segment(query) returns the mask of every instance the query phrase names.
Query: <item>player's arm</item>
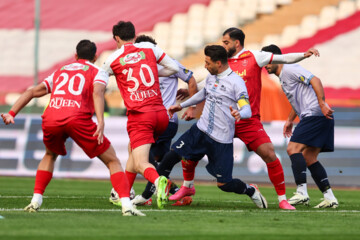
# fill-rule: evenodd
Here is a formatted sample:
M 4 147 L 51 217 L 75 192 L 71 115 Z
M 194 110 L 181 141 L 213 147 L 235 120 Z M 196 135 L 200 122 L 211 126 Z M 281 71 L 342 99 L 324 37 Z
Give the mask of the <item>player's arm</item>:
M 178 72 L 179 71 L 179 67 L 176 62 L 164 53 L 165 54 L 161 61 L 160 60 L 159 64 L 164 67 L 158 71 L 160 72 L 158 72 L 159 77 L 166 77 L 174 74 Z
M 295 119 L 297 115 L 293 108 L 292 107 L 288 117 L 287 121 L 286 121 L 283 129 L 283 133 L 284 137 L 291 137 L 292 135 L 293 122 Z
M 106 85 L 99 83 L 94 83 L 93 95 L 93 99 L 95 112 L 97 119 L 97 129 L 93 136 L 97 136 L 98 141 L 98 145 L 99 144 L 103 143 L 104 129 L 104 97 L 105 93 Z
M 240 109 L 241 110 L 233 109 L 231 105 L 230 107 L 231 115 L 238 121 L 242 119 L 246 119 L 251 117 L 252 115 L 252 113 L 251 108 L 249 103 L 249 99 L 245 97 L 241 97 L 238 101 L 237 103 Z
M 280 55 L 274 54 L 272 59 L 270 62 L 270 63 L 277 64 L 289 64 L 298 62 L 313 55 L 318 56 L 316 57 L 320 56 L 320 55 L 317 49 L 312 48 L 310 49 L 304 53 L 292 53 L 284 54 Z
M 314 90 L 318 100 L 318 102 L 322 112 L 326 118 L 331 119 L 332 119 L 332 115 L 334 111 L 334 110 L 331 109 L 325 101 L 325 96 L 323 87 L 320 79 L 314 76 L 310 81 L 310 83 L 312 86 Z
M 184 102 L 183 103 L 171 106 L 168 110 L 170 117 L 172 117 L 174 113 L 180 111 L 184 108 L 194 105 L 195 105 L 201 102 L 205 99 L 206 95 L 206 90 L 204 89 L 206 88 L 202 89 L 190 98 Z
M 48 90 L 45 84 L 41 83 L 36 86 L 28 89 L 23 93 L 11 108 L 9 112 L 1 115 L 5 124 L 7 125 L 11 123 L 14 124 L 14 119 L 18 112 L 22 109 L 34 98 L 38 98 L 43 96 L 47 94 Z
M 195 79 L 192 75 L 191 77 L 188 81 L 188 89 L 190 97 L 197 93 L 198 89 L 197 88 L 197 84 Z M 190 106 L 184 113 L 182 116 L 182 120 L 183 119 L 185 118 L 186 122 L 187 121 L 191 120 L 195 118 L 195 111 L 196 107 L 194 106 Z

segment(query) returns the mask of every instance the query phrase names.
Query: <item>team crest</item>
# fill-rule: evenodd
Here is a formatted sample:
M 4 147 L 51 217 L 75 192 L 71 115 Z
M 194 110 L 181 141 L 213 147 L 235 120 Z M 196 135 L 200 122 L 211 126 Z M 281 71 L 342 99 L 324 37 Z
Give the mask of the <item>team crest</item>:
M 305 82 L 305 77 L 304 76 L 300 76 L 299 79 L 300 81 Z
M 226 91 L 226 87 L 223 85 L 221 85 L 220 90 L 222 91 Z
M 248 65 L 248 59 L 247 61 L 246 59 L 242 61 L 242 64 L 244 67 Z
M 133 64 L 138 62 L 143 59 L 145 59 L 145 55 L 143 51 L 139 52 L 133 53 L 131 53 L 122 58 L 120 58 L 120 64 L 124 66 L 124 65 L 129 64 Z
M 189 72 L 189 70 L 187 69 L 183 69 L 183 72 L 186 74 L 190 73 Z

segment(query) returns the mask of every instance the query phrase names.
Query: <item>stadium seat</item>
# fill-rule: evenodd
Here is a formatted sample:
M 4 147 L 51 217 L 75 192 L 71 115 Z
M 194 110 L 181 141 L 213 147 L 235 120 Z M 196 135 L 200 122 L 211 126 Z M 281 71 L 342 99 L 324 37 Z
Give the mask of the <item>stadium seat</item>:
M 357 10 L 360 10 L 360 0 L 357 0 L 356 5 Z
M 205 5 L 199 4 L 193 4 L 190 8 L 188 13 L 188 17 L 186 35 L 185 43 L 186 49 L 186 54 L 191 53 L 197 51 L 203 45 L 204 41 L 203 33 L 202 33 L 204 22 L 206 8 Z
M 176 59 L 179 59 L 183 57 L 185 53 L 185 36 L 187 25 L 187 15 L 185 14 L 175 14 L 172 19 L 171 21 L 170 28 L 170 33 L 169 42 L 167 50 L 170 56 Z
M 302 20 L 300 27 L 299 37 L 302 38 L 306 38 L 311 37 L 317 32 L 318 28 L 318 23 L 319 19 L 318 16 L 314 15 L 306 15 Z
M 155 25 L 153 31 L 153 35 L 156 41 L 161 48 L 165 51 L 166 51 L 169 44 L 170 32 L 170 23 L 160 22 L 156 24 Z
M 274 12 L 276 8 L 276 1 L 274 0 L 258 0 L 258 3 L 257 12 L 261 14 L 270 14 Z
M 345 18 L 348 17 L 354 13 L 355 13 L 356 9 L 356 5 L 355 1 L 347 0 L 346 1 L 342 1 L 339 3 L 338 10 L 337 19 L 340 20 Z
M 287 47 L 292 45 L 296 43 L 299 38 L 299 34 L 300 30 L 299 26 L 295 25 L 289 25 L 285 27 L 280 37 L 280 45 L 283 47 Z
M 319 18 L 319 29 L 323 29 L 334 25 L 337 19 L 337 7 L 333 6 L 326 6 L 321 10 Z
M 292 3 L 292 0 L 276 0 L 276 4 L 279 5 L 288 5 Z
M 206 11 L 205 17 L 204 28 L 204 38 L 206 43 L 213 42 L 217 40 L 222 30 L 221 22 L 222 14 L 223 16 L 224 6 L 225 6 L 224 1 L 217 0 L 213 0 L 210 4 Z
M 280 36 L 281 35 L 275 34 L 269 34 L 265 36 L 263 40 L 261 46 L 262 44 L 262 48 L 263 46 L 267 46 L 271 44 L 274 44 L 280 47 L 281 47 Z
M 239 15 L 241 16 L 241 20 L 244 24 L 245 23 L 252 21 L 256 18 L 257 10 L 257 4 L 258 0 L 245 0 L 239 13 Z
M 8 93 L 7 95 L 6 93 L 5 99 L 5 103 L 8 105 L 13 105 L 20 96 L 22 94 L 18 93 Z M 33 98 L 27 105 L 27 106 L 31 106 L 34 105 L 35 101 Z

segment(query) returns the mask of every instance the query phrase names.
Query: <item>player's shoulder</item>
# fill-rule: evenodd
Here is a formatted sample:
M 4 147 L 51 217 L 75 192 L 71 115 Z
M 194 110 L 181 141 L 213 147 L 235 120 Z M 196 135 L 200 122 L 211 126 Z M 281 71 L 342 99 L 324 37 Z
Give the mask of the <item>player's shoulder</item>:
M 156 47 L 157 46 L 150 42 L 141 42 L 139 43 L 134 43 L 133 46 L 137 48 L 143 48 L 147 49 L 145 48 L 150 48 L 152 49 Z

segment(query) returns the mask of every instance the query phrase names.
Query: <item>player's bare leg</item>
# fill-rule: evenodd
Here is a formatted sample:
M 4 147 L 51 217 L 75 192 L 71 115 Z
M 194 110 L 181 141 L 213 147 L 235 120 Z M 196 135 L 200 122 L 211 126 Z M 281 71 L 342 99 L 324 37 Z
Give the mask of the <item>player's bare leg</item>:
M 58 155 L 53 152 L 47 148 L 45 154 L 43 158 L 40 162 L 38 166 L 37 172 L 36 174 L 35 183 L 33 196 L 30 204 L 24 208 L 25 211 L 32 212 L 36 212 L 41 207 L 43 200 L 43 194 L 47 186 L 51 180 L 52 178 L 54 168 L 54 164 Z
M 267 165 L 268 173 L 270 179 L 273 184 L 278 196 L 279 204 L 279 208 L 283 209 L 294 210 L 295 208 L 293 207 L 287 202 L 286 195 L 285 181 L 283 169 L 281 164 L 275 153 L 273 144 L 271 143 L 263 143 L 257 148 L 256 152 L 263 160 L 266 164 Z

